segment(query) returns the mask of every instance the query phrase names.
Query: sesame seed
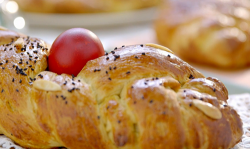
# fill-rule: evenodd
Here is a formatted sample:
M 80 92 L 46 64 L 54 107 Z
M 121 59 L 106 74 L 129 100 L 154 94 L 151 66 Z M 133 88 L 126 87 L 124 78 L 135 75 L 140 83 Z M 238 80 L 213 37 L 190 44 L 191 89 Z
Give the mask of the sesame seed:
M 2 69 L 5 69 L 5 67 L 2 67 Z
M 106 71 L 106 74 L 108 74 L 108 71 Z
M 190 103 L 189 105 L 191 108 L 192 104 L 192 103 Z
M 20 80 L 19 83 L 22 83 L 22 80 Z
M 58 95 L 56 95 L 56 98 L 58 98 Z
M 110 76 L 108 79 L 111 80 Z
M 78 80 L 78 82 L 81 82 L 81 80 Z
M 216 89 L 214 87 L 213 92 L 216 92 Z
M 6 63 L 8 63 L 8 60 L 6 60 Z
M 13 78 L 12 81 L 13 82 L 16 80 Z
M 28 70 L 26 69 L 28 68 L 24 68 L 24 71 Z
M 136 59 L 138 59 L 138 56 L 135 56 Z
M 132 85 L 131 88 L 134 88 Z
M 115 47 L 114 50 L 117 50 L 117 47 Z
M 32 65 L 29 65 L 29 67 L 32 67 Z
M 65 85 L 67 84 L 67 81 L 66 81 L 62 84 Z
M 33 59 L 29 58 L 30 61 L 33 61 L 31 60 Z
M 153 100 L 150 100 L 150 103 L 153 103 Z
M 36 60 L 34 60 L 34 63 L 36 63 Z
M 106 60 L 109 60 L 109 57 L 106 57 Z
M 121 46 L 124 47 L 125 47 L 125 45 Z
M 65 104 L 67 104 L 67 101 L 65 101 Z
M 143 47 L 143 44 L 139 45 L 142 47 Z
M 94 72 L 98 71 L 96 70 L 98 69 L 94 69 Z
M 26 61 L 26 64 L 28 64 L 28 61 Z
M 108 55 L 107 51 L 106 53 L 105 51 L 105 55 Z
M 32 71 L 34 71 L 34 68 L 31 68 Z
M 115 51 L 111 51 L 112 54 L 115 54 Z
M 126 73 L 126 74 L 130 74 L 130 71 L 129 71 L 127 72 Z
M 138 102 L 134 101 L 134 105 L 135 104 Z
M 145 55 L 144 51 L 142 54 L 143 55 Z
M 22 61 L 20 61 L 19 64 L 22 64 Z
M 3 65 L 3 63 L 0 63 L 0 65 Z
M 76 83 L 72 82 L 73 85 L 76 85 L 74 84 Z
M 169 55 L 168 53 L 168 57 L 172 57 Z
M 110 68 L 109 66 L 109 70 L 112 70 L 111 66 Z
M 112 68 L 114 69 L 118 68 L 116 67 L 116 66 Z
M 121 121 L 119 120 L 116 122 L 121 123 Z
M 201 98 L 199 99 L 203 101 L 205 99 Z
M 35 59 L 39 58 L 37 57 L 36 55 Z
M 98 119 L 100 119 L 100 116 L 97 116 Z
M 4 91 L 4 89 L 2 89 L 1 93 L 5 92 Z
M 20 90 L 16 89 L 17 92 L 20 92 L 18 91 Z

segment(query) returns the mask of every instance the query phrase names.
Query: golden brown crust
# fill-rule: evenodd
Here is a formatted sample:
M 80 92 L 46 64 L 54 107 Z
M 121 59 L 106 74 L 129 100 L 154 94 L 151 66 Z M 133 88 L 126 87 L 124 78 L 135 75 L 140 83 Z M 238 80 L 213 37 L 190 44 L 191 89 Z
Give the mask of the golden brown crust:
M 12 31 L 9 30 L 1 26 L 0 27 L 0 40 L 1 38 L 0 43 L 0 45 L 7 44 L 8 44 L 20 37 L 25 37 L 25 35 L 23 35 L 23 34 Z
M 147 0 L 125 0 L 127 1 L 121 0 L 69 0 L 19 0 L 15 0 L 23 11 L 31 12 L 46 13 L 86 13 L 107 12 L 117 12 L 131 10 L 139 9 L 149 7 L 155 6 L 159 4 L 161 0 L 153 0 L 155 1 Z
M 34 49 L 28 49 L 24 52 L 16 53 L 16 48 L 10 46 L 4 51 L 5 46 L 0 46 L 1 62 L 6 62 L 0 66 L 7 69 L 0 69 L 1 80 L 0 89 L 2 90 L 0 98 L 0 131 L 24 147 L 41 148 L 48 148 L 58 146 L 64 146 L 68 148 L 105 149 L 115 149 L 120 148 L 131 149 L 202 148 L 231 148 L 240 140 L 242 133 L 242 123 L 237 113 L 227 105 L 228 94 L 224 85 L 218 80 L 214 78 L 205 78 L 202 74 L 170 52 L 156 48 L 160 46 L 134 45 L 119 48 L 104 56 L 88 62 L 76 78 L 65 74 L 59 75 L 45 70 L 47 66 L 46 59 L 48 51 L 44 49 L 46 45 L 36 48 L 37 42 L 43 44 L 41 40 L 24 38 L 25 44 L 33 44 L 38 53 L 34 53 Z M 44 86 L 36 87 L 32 86 L 37 80 L 57 85 L 61 87 L 54 91 L 49 91 Z M 15 73 L 21 68 L 25 68 L 31 64 L 35 71 L 26 70 L 25 74 Z M 29 61 L 29 65 L 19 63 L 21 57 L 23 62 Z M 33 53 L 31 62 L 27 52 Z M 38 56 L 37 62 L 34 63 L 33 56 Z M 14 63 L 19 68 L 17 69 L 11 67 Z M 211 108 L 200 108 L 207 105 Z M 222 118 L 217 116 L 218 111 Z
M 202 0 L 204 1 L 196 0 L 189 0 L 185 1 L 175 0 L 168 0 L 160 9 L 158 17 L 155 22 L 155 29 L 158 42 L 163 45 L 172 49 L 179 56 L 185 60 L 225 68 L 236 68 L 245 67 L 250 65 L 250 60 L 248 56 L 250 53 L 249 39 L 250 35 L 249 28 L 250 21 L 249 23 L 250 2 L 247 0 Z

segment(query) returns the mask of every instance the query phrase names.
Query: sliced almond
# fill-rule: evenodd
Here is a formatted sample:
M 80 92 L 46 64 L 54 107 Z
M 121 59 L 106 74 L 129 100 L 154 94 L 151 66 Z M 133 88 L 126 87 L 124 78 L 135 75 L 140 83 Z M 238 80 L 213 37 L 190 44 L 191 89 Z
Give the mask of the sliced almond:
M 15 46 L 17 50 L 22 50 L 20 49 L 24 47 L 24 42 L 23 38 L 19 38 L 14 42 L 14 46 Z
M 216 107 L 209 103 L 199 100 L 195 99 L 194 101 L 193 99 L 193 105 L 203 112 L 203 113 L 211 118 L 215 119 L 219 119 L 222 118 L 222 114 L 220 110 Z
M 36 80 L 33 84 L 34 88 L 41 90 L 48 91 L 58 91 L 62 90 L 61 86 L 58 84 L 54 82 L 47 80 L 39 79 L 41 80 Z
M 157 44 L 149 43 L 145 45 L 148 46 L 152 47 L 166 51 L 170 53 L 174 54 L 171 50 L 166 47 L 165 47 Z

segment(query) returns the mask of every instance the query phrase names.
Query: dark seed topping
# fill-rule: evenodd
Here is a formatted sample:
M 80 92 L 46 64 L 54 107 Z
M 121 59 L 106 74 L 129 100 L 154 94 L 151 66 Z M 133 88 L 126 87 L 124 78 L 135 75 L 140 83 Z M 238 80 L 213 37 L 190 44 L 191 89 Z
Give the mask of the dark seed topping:
M 105 51 L 105 55 L 108 55 L 107 51 L 106 53 Z
M 142 47 L 143 47 L 143 44 L 139 45 Z
M 29 65 L 29 67 L 32 67 L 32 65 Z
M 58 98 L 58 95 L 56 95 L 56 98 Z
M 24 71 L 28 70 L 26 69 L 28 68 L 24 68 Z
M 6 60 L 6 63 L 8 63 L 8 60 Z
M 2 69 L 5 69 L 5 67 L 2 67 Z
M 37 57 L 36 55 L 35 59 L 39 58 Z
M 168 57 L 172 57 L 169 55 L 168 53 Z
M 117 47 L 115 47 L 114 50 L 117 50 Z
M 3 63 L 0 63 L 0 65 L 3 65 Z
M 145 55 L 144 51 L 142 54 L 143 55 Z
M 32 71 L 34 71 L 34 68 L 31 68 Z
M 72 82 L 73 85 L 76 85 L 74 84 L 76 83 Z
M 22 83 L 22 80 L 20 80 L 19 83 Z
M 106 71 L 106 74 L 108 74 L 108 71 Z
M 119 120 L 116 122 L 121 123 L 121 121 Z
M 96 70 L 98 69 L 94 69 L 94 72 L 98 71 Z
M 28 61 L 26 61 L 26 64 L 28 64 Z
M 124 47 L 125 47 L 125 45 L 121 46 Z
M 214 87 L 213 92 L 216 92 L 216 89 Z
M 4 91 L 4 89 L 2 89 L 1 93 L 5 92 Z
M 106 60 L 109 60 L 109 57 L 106 57 Z
M 33 61 L 31 60 L 33 59 L 29 58 L 30 61 Z
M 18 91 L 20 90 L 16 89 L 17 92 L 20 92 Z
M 100 116 L 97 116 L 98 119 L 100 119 Z
M 81 82 L 81 80 L 78 80 L 78 82 Z
M 195 77 L 191 74 L 190 73 L 189 79 L 194 79 Z
M 130 71 L 129 71 L 127 72 L 126 73 L 126 74 L 130 74 Z
M 120 58 L 120 55 L 115 55 L 113 56 L 117 59 Z
M 153 100 L 150 100 L 150 103 L 153 103 Z
M 132 85 L 131 88 L 134 88 Z
M 136 59 L 138 59 L 138 56 L 135 56 Z
M 199 99 L 203 101 L 205 99 L 201 98 Z
M 108 79 L 111 80 L 110 76 Z
M 190 103 L 189 105 L 191 108 L 192 104 L 192 103 Z
M 67 81 L 66 81 L 62 84 L 65 85 L 67 84 Z
M 114 69 L 118 68 L 116 67 L 116 66 L 112 68 Z
M 12 81 L 13 82 L 16 80 L 13 78 Z
M 109 66 L 109 70 L 112 70 L 111 66 L 110 68 Z

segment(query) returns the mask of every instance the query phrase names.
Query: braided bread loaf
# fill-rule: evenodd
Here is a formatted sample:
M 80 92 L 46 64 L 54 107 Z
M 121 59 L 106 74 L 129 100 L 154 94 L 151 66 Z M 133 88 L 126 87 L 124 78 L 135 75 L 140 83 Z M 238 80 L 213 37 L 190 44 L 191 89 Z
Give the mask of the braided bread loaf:
M 250 66 L 250 44 L 249 40 L 250 34 L 249 30 L 250 20 L 250 0 L 184 0 L 166 0 L 166 3 L 160 8 L 159 15 L 155 22 L 155 30 L 157 37 L 159 43 L 170 48 L 179 56 L 185 60 L 205 64 L 222 68 L 238 68 Z
M 198 71 L 188 64 L 177 57 L 169 49 L 154 44 L 134 45 L 119 48 L 104 56 L 88 62 L 81 72 L 76 77 L 65 74 L 59 75 L 46 70 L 47 66 L 47 57 L 49 50 L 48 46 L 41 40 L 34 38 L 24 37 L 18 39 L 11 44 L 0 46 L 1 63 L 0 70 L 0 132 L 4 134 L 22 146 L 30 148 L 49 148 L 63 146 L 74 149 L 152 149 L 197 148 L 205 149 L 216 148 L 230 148 L 240 141 L 242 133 L 242 122 L 235 110 L 227 105 L 228 93 L 223 83 L 213 77 L 206 78 Z

